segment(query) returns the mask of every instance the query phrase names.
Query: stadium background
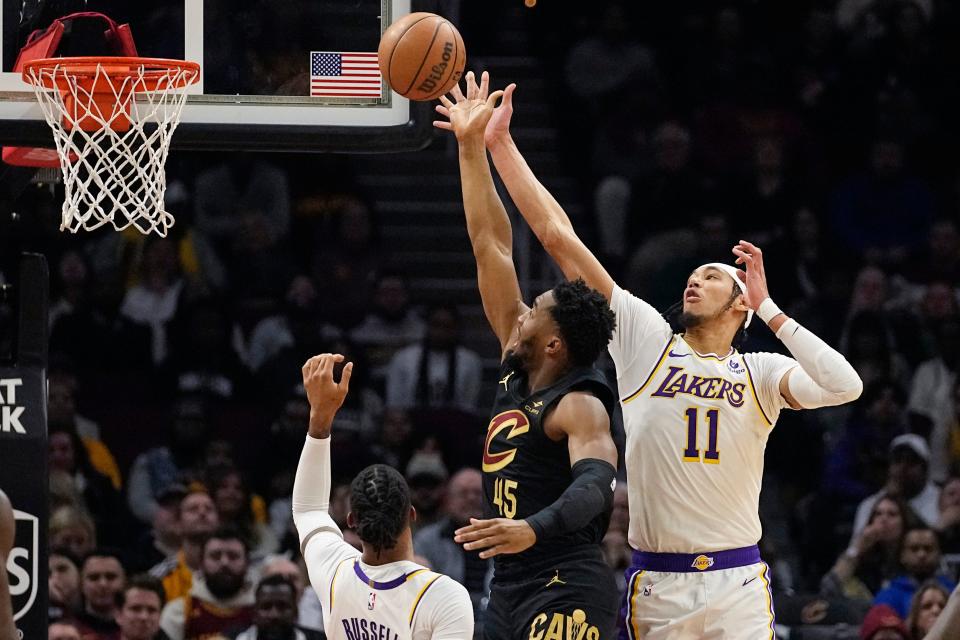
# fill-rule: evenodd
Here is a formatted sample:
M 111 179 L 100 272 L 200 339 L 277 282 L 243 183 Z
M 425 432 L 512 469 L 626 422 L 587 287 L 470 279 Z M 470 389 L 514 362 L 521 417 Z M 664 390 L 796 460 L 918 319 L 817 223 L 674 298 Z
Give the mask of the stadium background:
M 948 1 L 851 0 L 792 3 L 591 3 L 586 7 L 541 0 L 529 8 L 516 1 L 446 6 L 468 45 L 468 69 L 490 69 L 495 87 L 517 81 L 514 135 L 531 164 L 620 283 L 663 310 L 679 297 L 686 273 L 703 261 L 730 260 L 729 247 L 743 237 L 763 247 L 771 293 L 782 308 L 846 354 L 863 378 L 866 392 L 852 407 L 783 415 L 768 444 L 761 512 L 781 625 L 860 623 L 871 597 L 836 590 L 825 577 L 851 540 L 855 508 L 869 495 L 891 486 L 889 444 L 898 434 L 917 433 L 929 446 L 928 478 L 937 493 L 960 473 L 955 371 L 960 364 L 960 164 L 958 130 L 960 8 Z M 168 164 L 168 206 L 178 223 L 167 240 L 110 232 L 59 234 L 59 193 L 37 186 L 10 204 L 21 221 L 0 223 L 0 252 L 21 248 L 45 253 L 51 266 L 50 429 L 84 439 L 73 460 L 51 459 L 51 509 L 75 510 L 54 522 L 83 522 L 76 512 L 91 514 L 97 543 L 123 548 L 132 571 L 150 568 L 140 552 L 152 526 L 149 505 L 165 488 L 143 468 L 154 449 L 183 436 L 182 472 L 218 482 L 235 466 L 254 508 L 243 512 L 274 552 L 297 550 L 285 513 L 307 409 L 298 383 L 300 363 L 315 352 L 340 351 L 357 362 L 350 399 L 335 428 L 334 472 L 342 482 L 371 461 L 385 461 L 406 471 L 425 524 L 445 517 L 442 497 L 449 478 L 462 466 L 477 466 L 499 354 L 482 316 L 461 208 L 456 154 L 450 140 L 439 134 L 427 150 L 411 154 L 374 156 L 173 153 Z M 515 215 L 516 257 L 525 293 L 532 297 L 559 277 Z M 960 500 L 955 489 L 935 506 L 945 569 L 956 577 L 960 547 Z M 618 512 L 605 545 L 614 568 L 626 564 L 624 513 Z M 768 329 L 752 328 L 747 349 L 780 350 Z M 435 378 L 421 383 L 420 352 L 434 351 Z M 825 616 L 812 615 L 809 603 L 826 602 Z

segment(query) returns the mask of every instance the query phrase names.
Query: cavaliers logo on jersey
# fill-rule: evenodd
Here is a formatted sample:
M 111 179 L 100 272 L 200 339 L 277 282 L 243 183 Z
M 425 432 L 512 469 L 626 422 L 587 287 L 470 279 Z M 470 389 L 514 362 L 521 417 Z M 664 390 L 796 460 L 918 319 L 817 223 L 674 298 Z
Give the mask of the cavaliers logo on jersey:
M 485 473 L 495 472 L 509 465 L 514 459 L 517 451 L 516 447 L 496 452 L 491 450 L 491 444 L 498 434 L 509 429 L 506 435 L 507 441 L 529 431 L 530 424 L 528 419 L 522 412 L 512 408 L 493 417 L 488 427 L 488 432 L 485 443 L 482 464 L 482 468 Z
M 599 628 L 588 623 L 586 613 L 581 609 L 575 609 L 569 616 L 559 612 L 547 613 L 541 613 L 536 616 L 531 624 L 528 640 L 549 640 L 553 639 L 586 640 L 599 640 L 600 636 Z

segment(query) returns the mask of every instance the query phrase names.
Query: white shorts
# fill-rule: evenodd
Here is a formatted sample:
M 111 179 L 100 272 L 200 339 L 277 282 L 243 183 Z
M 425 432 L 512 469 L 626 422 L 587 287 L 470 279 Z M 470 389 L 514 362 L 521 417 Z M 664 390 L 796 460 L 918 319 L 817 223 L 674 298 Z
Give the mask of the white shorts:
M 763 561 L 726 569 L 675 572 L 651 571 L 636 567 L 629 571 L 624 605 L 625 617 L 621 640 L 773 640 L 775 622 L 768 567 Z

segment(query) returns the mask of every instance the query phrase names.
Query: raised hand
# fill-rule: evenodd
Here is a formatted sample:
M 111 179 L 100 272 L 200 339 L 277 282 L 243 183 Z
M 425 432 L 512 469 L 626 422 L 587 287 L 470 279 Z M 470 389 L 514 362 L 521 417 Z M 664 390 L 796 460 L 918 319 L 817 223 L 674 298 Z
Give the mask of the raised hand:
M 486 127 L 484 136 L 485 142 L 488 147 L 493 145 L 505 139 L 509 138 L 510 134 L 509 129 L 513 111 L 512 97 L 516 87 L 516 83 L 510 83 L 503 91 L 502 99 L 499 105 L 495 108 L 492 116 Z
M 441 105 L 437 105 L 437 111 L 448 117 L 448 121 L 434 121 L 434 126 L 441 129 L 453 131 L 459 141 L 474 137 L 482 137 L 494 113 L 496 102 L 505 93 L 499 90 L 489 95 L 489 73 L 483 72 L 480 85 L 477 85 L 473 71 L 467 73 L 465 78 L 466 96 L 457 84 L 450 92 L 456 101 L 455 103 L 445 96 L 440 97 Z
M 340 383 L 334 382 L 333 377 L 334 366 L 344 360 L 343 355 L 327 353 L 312 357 L 302 366 L 303 382 L 311 409 L 310 432 L 313 437 L 326 437 L 329 433 L 329 428 L 336 413 L 342 405 L 348 392 L 354 363 L 347 363 L 343 368 Z M 318 430 L 327 432 L 318 434 Z
M 733 247 L 732 252 L 737 256 L 736 263 L 745 265 L 746 273 L 738 273 L 738 277 L 745 282 L 747 291 L 742 302 L 755 312 L 763 300 L 769 296 L 763 262 L 763 257 L 760 248 L 749 242 L 741 240 Z

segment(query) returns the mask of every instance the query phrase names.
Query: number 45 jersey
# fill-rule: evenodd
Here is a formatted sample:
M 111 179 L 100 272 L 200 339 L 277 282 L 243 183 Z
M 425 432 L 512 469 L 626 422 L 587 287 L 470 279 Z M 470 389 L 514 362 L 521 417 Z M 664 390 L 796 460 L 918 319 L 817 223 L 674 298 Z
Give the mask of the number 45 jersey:
M 530 394 L 526 373 L 512 364 L 509 356 L 501 366 L 497 391 L 485 441 L 482 464 L 486 518 L 523 519 L 550 505 L 565 491 L 572 481 L 571 465 L 566 440 L 553 441 L 544 432 L 543 422 L 564 395 L 576 391 L 593 395 L 602 401 L 609 415 L 613 410 L 615 395 L 601 372 L 591 367 L 574 368 L 552 385 Z M 610 514 L 606 511 L 580 530 L 538 542 L 533 547 L 519 554 L 495 556 L 495 574 L 498 578 L 511 576 L 543 564 L 552 562 L 584 545 L 599 545 L 607 529 Z
M 660 553 L 697 553 L 754 546 L 762 535 L 758 509 L 766 442 L 782 408 L 789 406 L 779 392 L 779 381 L 788 370 L 799 365 L 794 359 L 772 353 L 698 354 L 650 305 L 616 286 L 610 301 L 618 322 L 608 349 L 616 365 L 626 439 L 626 465 L 630 514 L 629 543 L 637 550 Z

